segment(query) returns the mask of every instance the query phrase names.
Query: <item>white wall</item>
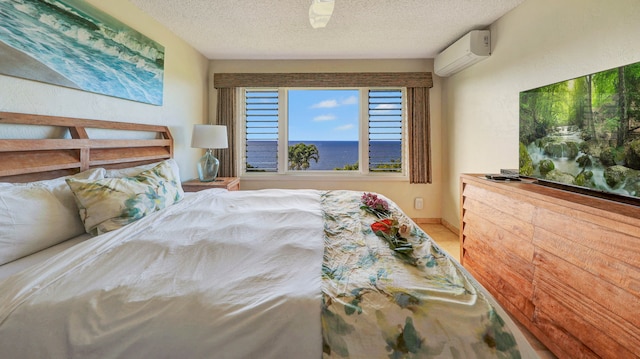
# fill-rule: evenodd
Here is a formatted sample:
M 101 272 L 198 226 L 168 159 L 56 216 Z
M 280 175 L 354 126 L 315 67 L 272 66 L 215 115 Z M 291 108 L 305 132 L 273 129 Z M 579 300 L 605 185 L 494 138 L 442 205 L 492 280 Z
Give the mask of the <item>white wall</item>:
M 430 91 L 432 144 L 431 142 L 433 184 L 409 184 L 408 180 L 404 181 L 386 180 L 353 180 L 321 179 L 279 178 L 267 181 L 243 178 L 241 182 L 241 189 L 284 188 L 345 189 L 363 191 L 371 191 L 381 193 L 388 197 L 398 204 L 410 217 L 418 219 L 441 219 L 440 195 L 442 186 L 441 177 L 441 148 L 440 83 L 439 79 L 435 78 L 433 87 Z M 416 60 L 365 60 L 263 61 L 215 60 L 210 62 L 210 77 L 215 73 L 241 73 L 262 72 L 266 73 L 319 72 L 421 72 L 433 70 L 433 60 L 418 59 Z M 213 88 L 213 81 L 210 81 L 210 112 L 215 115 L 216 97 L 216 92 Z M 413 202 L 415 197 L 424 197 L 424 208 L 420 210 L 414 209 Z
M 112 0 L 108 1 L 88 0 L 91 4 L 161 44 L 165 47 L 164 97 L 163 106 L 154 106 L 22 79 L 0 75 L 0 111 L 41 114 L 116 121 L 164 125 L 169 126 L 175 141 L 175 157 L 181 168 L 181 178 L 186 179 L 196 177 L 195 163 L 202 154 L 201 150 L 190 149 L 190 143 L 192 124 L 208 122 L 207 89 L 207 80 L 208 60 L 186 43 L 126 0 Z
M 450 223 L 458 224 L 460 212 L 459 205 L 460 198 L 459 177 L 461 173 L 494 173 L 503 168 L 518 168 L 519 92 L 544 85 L 640 61 L 640 0 L 528 0 L 491 25 L 492 45 L 492 54 L 490 58 L 444 80 L 442 94 L 443 138 L 443 169 L 442 218 Z

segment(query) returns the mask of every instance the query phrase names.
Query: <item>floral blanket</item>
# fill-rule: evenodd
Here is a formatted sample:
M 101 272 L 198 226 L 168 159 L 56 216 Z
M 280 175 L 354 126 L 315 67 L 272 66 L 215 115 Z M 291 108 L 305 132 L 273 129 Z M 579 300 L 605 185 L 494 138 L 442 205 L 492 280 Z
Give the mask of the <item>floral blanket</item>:
M 356 192 L 346 191 L 331 191 L 322 193 L 325 240 L 322 292 L 323 297 L 322 320 L 324 358 L 489 358 L 517 358 L 529 356 L 521 353 L 514 335 L 488 297 L 466 276 L 457 263 L 440 250 L 424 232 L 418 228 L 392 203 L 380 212 L 363 204 L 365 197 Z M 410 250 L 394 250 L 394 244 L 388 241 L 390 236 L 404 241 Z M 385 228 L 391 223 L 393 228 Z M 379 198 L 386 205 L 386 200 Z

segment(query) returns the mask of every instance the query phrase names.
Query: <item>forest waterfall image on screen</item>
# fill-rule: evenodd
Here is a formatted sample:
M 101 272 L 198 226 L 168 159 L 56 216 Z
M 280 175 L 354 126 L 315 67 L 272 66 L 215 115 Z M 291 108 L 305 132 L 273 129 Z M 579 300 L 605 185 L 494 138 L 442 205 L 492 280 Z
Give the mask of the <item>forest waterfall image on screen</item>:
M 630 197 L 640 197 L 640 62 L 525 91 L 520 93 L 520 104 L 519 163 L 521 175 Z

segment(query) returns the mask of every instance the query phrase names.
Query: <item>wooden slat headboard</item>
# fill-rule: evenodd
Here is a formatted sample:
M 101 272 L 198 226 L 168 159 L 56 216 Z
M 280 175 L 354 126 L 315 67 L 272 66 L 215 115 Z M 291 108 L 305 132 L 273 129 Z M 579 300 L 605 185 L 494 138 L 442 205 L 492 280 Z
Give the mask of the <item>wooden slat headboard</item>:
M 0 182 L 26 182 L 53 178 L 76 173 L 95 167 L 120 168 L 155 162 L 173 157 L 173 139 L 167 126 L 162 126 L 60 117 L 6 112 L 0 112 Z M 68 129 L 71 138 L 57 139 L 2 139 L 2 124 L 7 124 L 60 127 Z M 87 133 L 87 129 L 101 129 L 155 133 L 155 139 L 91 139 Z M 117 137 L 116 131 L 113 137 Z

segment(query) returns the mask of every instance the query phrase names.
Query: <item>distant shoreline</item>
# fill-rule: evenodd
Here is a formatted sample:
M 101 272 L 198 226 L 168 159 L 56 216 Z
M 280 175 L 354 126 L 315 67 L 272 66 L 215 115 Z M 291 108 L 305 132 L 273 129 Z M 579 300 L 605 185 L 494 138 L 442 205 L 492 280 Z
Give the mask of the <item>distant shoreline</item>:
M 292 141 L 287 144 L 303 143 L 316 146 L 319 154 L 319 158 L 318 162 L 312 161 L 308 170 L 331 170 L 342 169 L 346 166 L 352 166 L 358 162 L 359 158 L 359 142 L 350 140 L 340 141 L 325 140 L 303 141 Z M 277 141 L 267 140 L 247 140 L 246 157 L 246 163 L 258 169 L 274 167 L 277 162 Z M 369 153 L 370 163 L 382 163 L 397 161 L 402 159 L 401 141 L 377 141 L 373 140 Z
M 54 70 L 27 54 L 12 47 L 1 41 L 0 42 L 0 74 L 10 76 L 22 78 L 46 83 L 82 90 L 78 85 Z

